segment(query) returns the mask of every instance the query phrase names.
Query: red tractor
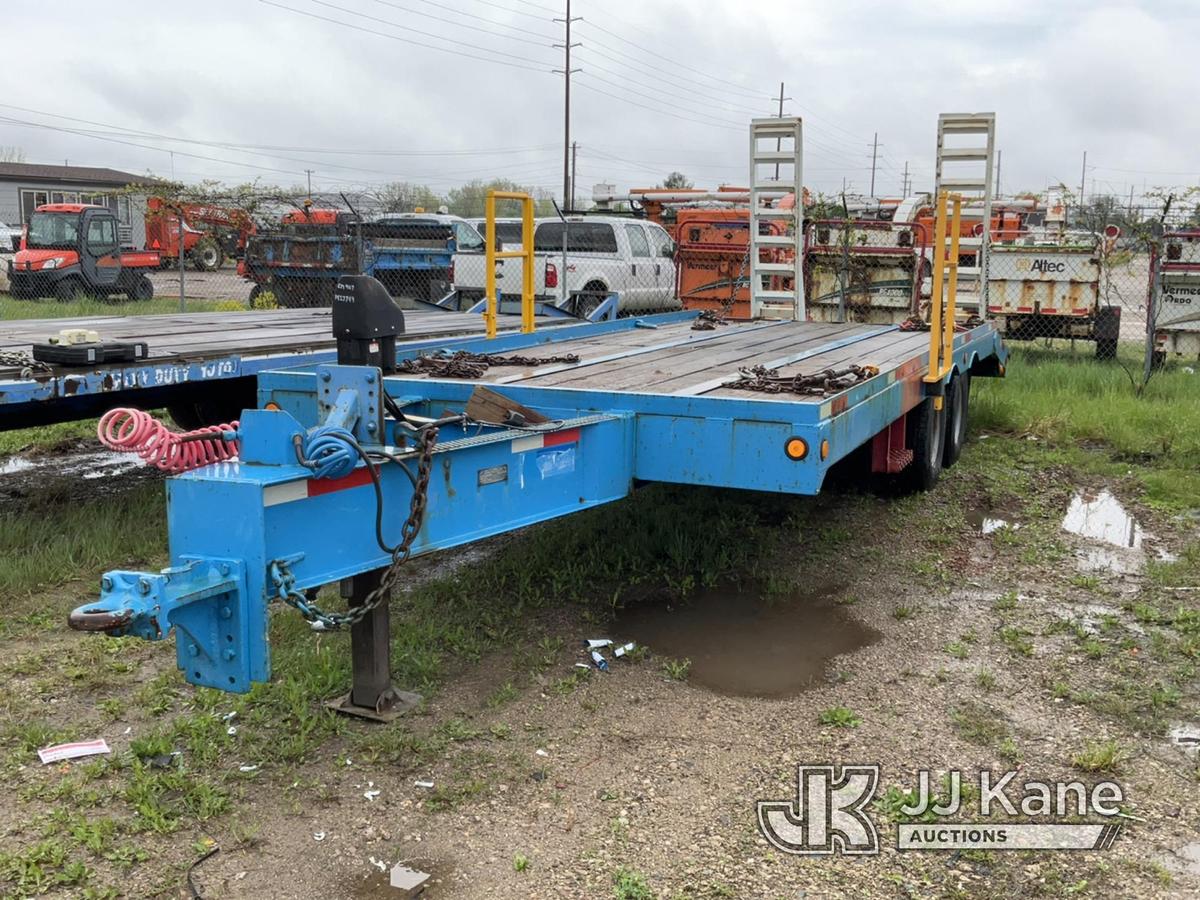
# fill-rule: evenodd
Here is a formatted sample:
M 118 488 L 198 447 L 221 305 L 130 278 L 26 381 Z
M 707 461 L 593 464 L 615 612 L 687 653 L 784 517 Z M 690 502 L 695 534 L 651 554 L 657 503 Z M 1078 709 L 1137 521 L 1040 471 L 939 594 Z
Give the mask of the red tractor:
M 120 248 L 117 218 L 108 207 L 66 203 L 41 205 L 30 216 L 20 247 L 8 267 L 11 294 L 19 299 L 51 296 L 67 302 L 80 293 L 101 298 L 123 293 L 131 300 L 150 300 L 153 296 L 153 286 L 146 273 L 159 267 L 160 255 L 154 251 L 125 251 Z
M 147 200 L 145 217 L 146 245 L 148 249 L 159 251 L 164 265 L 177 265 L 180 254 L 180 221 L 182 216 L 183 253 L 198 271 L 213 271 L 220 268 L 228 257 L 241 255 L 250 236 L 255 233 L 256 227 L 249 213 L 242 209 L 224 207 L 210 204 L 173 202 L 159 197 L 152 197 Z

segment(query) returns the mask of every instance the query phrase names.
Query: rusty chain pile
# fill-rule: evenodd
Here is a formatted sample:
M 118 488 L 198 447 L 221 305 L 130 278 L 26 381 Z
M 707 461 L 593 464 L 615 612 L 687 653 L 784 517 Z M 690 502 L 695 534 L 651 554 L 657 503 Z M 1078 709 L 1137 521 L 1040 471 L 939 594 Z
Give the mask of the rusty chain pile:
M 811 374 L 779 375 L 777 370 L 759 366 L 739 369 L 740 379 L 725 386 L 730 388 L 776 394 L 781 393 L 792 393 L 804 396 L 824 396 L 842 391 L 878 374 L 878 368 L 868 365 L 862 366 L 853 365 L 839 370 L 827 369 Z
M 898 326 L 901 332 L 928 332 L 931 327 L 930 322 L 917 315 L 912 315 Z M 955 331 L 960 332 L 969 330 L 984 324 L 985 320 L 973 312 L 965 320 L 955 323 Z
M 285 562 L 278 561 L 271 563 L 270 574 L 280 599 L 295 609 L 316 628 L 324 630 L 335 630 L 356 625 L 388 599 L 403 566 L 410 559 L 412 545 L 423 523 L 428 499 L 428 488 L 432 470 L 432 456 L 438 433 L 436 426 L 420 430 L 418 467 L 411 499 L 409 514 L 401 528 L 401 540 L 392 551 L 391 562 L 384 572 L 378 585 L 368 593 L 362 604 L 352 607 L 345 613 L 326 612 L 309 600 L 308 596 L 294 587 L 295 578 Z
M 404 374 L 426 374 L 433 377 L 472 379 L 481 377 L 491 366 L 535 367 L 545 364 L 565 363 L 569 364 L 578 363 L 580 358 L 577 354 L 569 354 L 537 358 L 518 355 L 481 354 L 461 350 L 446 355 L 422 356 L 401 361 L 396 370 Z
M 731 279 L 729 297 L 723 301 L 720 311 L 706 310 L 701 312 L 691 326 L 691 330 L 714 330 L 719 326 L 728 324 L 728 317 L 736 300 L 737 289 L 749 261 L 750 252 L 749 245 L 747 251 L 742 260 L 737 277 Z
M 48 364 L 36 360 L 27 353 L 19 351 L 0 351 L 0 367 L 12 367 L 21 369 L 20 375 L 24 379 L 31 378 L 34 372 L 43 372 L 47 373 L 53 371 Z

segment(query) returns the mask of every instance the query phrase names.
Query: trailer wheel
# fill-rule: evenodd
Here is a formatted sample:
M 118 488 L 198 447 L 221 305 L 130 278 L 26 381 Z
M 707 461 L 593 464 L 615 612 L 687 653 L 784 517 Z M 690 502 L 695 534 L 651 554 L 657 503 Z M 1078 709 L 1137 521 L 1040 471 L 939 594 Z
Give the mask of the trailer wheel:
M 1160 350 L 1153 350 L 1151 360 L 1151 369 L 1154 371 L 1159 371 L 1166 367 L 1167 355 L 1166 351 Z
M 224 262 L 224 253 L 217 241 L 210 237 L 206 237 L 199 241 L 192 251 L 191 258 L 194 268 L 199 272 L 214 271 L 220 268 Z
M 1116 359 L 1118 342 L 1116 338 L 1098 338 L 1096 342 L 1095 359 L 1103 361 L 1108 361 Z
M 196 409 L 196 404 L 192 402 L 178 402 L 167 405 L 166 409 L 174 423 L 183 431 L 191 431 L 200 428 L 202 424 Z
M 928 397 L 907 414 L 907 441 L 914 454 L 914 459 L 903 475 L 907 489 L 914 491 L 928 491 L 934 487 L 943 469 L 945 428 L 945 407 L 941 410 L 934 409 L 934 398 Z
M 127 293 L 127 297 L 131 300 L 136 301 L 148 301 L 153 299 L 154 293 L 153 283 L 146 275 L 140 274 L 136 278 Z
M 946 400 L 946 431 L 943 463 L 946 468 L 953 466 L 959 459 L 966 441 L 968 424 L 970 374 L 964 373 L 953 376 L 947 389 Z
M 598 281 L 592 281 L 585 285 L 583 289 L 575 297 L 575 314 L 581 318 L 587 318 L 604 302 L 609 292 L 607 286 Z

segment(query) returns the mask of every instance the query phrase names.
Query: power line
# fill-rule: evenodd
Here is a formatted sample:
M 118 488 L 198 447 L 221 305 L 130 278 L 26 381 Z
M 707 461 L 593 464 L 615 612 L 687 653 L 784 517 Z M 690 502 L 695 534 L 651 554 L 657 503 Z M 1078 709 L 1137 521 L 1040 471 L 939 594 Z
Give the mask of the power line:
M 661 52 L 649 49 L 626 39 L 617 34 L 602 27 L 592 20 L 584 17 L 584 25 L 595 29 L 652 56 L 656 59 L 661 59 L 687 71 L 720 84 L 729 85 L 729 88 L 717 89 L 732 94 L 739 93 L 746 97 L 770 103 L 771 98 L 763 93 L 745 88 L 727 79 L 723 79 L 664 56 Z M 636 60 L 631 54 L 613 47 L 594 38 L 589 38 L 593 43 L 619 55 Z M 646 67 L 670 74 L 669 70 L 646 63 Z M 715 88 L 706 86 L 709 91 Z
M 506 39 L 539 46 L 551 46 L 546 41 L 547 36 L 537 34 L 533 32 L 526 32 L 542 38 L 542 41 L 535 41 L 525 37 L 519 37 L 512 35 L 507 35 L 494 30 L 468 24 L 459 21 L 438 16 L 425 12 L 418 11 L 387 0 L 374 0 L 376 3 L 413 15 L 453 25 L 462 28 L 487 34 Z M 355 13 L 368 18 L 373 18 L 360 13 Z M 517 31 L 526 31 L 521 28 Z M 491 21 L 484 18 L 483 21 Z M 501 26 L 510 28 L 513 26 Z M 481 19 L 483 17 L 472 17 Z M 320 0 L 313 0 L 314 3 Z
M 652 94 L 631 88 L 624 84 L 597 75 L 584 68 L 583 73 L 588 77 L 631 94 L 665 106 L 667 102 Z M 700 110 L 679 104 L 676 108 L 695 116 L 699 116 L 716 124 L 741 127 L 739 122 L 729 119 L 725 119 L 709 115 Z M 680 102 L 678 100 L 672 106 Z
M 479 50 L 483 52 L 518 60 L 527 60 L 525 56 L 487 48 L 479 47 L 469 41 L 463 41 L 429 32 L 346 8 L 324 0 L 309 0 L 314 4 L 399 29 L 405 31 L 453 44 Z M 525 39 L 518 39 L 528 43 L 532 43 Z M 463 26 L 462 27 L 474 28 L 474 26 Z
M 654 67 L 638 62 L 628 63 L 599 52 L 587 44 L 583 44 L 582 50 L 586 53 L 592 54 L 621 66 L 627 70 L 631 68 L 648 73 L 653 73 L 653 77 L 684 91 L 690 96 L 710 98 L 714 105 L 720 105 L 726 110 L 736 112 L 746 112 L 760 116 L 764 110 L 746 106 L 733 104 L 705 94 L 698 93 L 695 85 L 688 85 L 684 82 L 677 82 L 656 73 Z M 596 68 L 620 76 L 628 76 L 628 71 L 620 72 L 605 68 L 592 63 Z
M 557 145 L 550 144 L 513 148 L 402 151 L 396 150 L 356 150 L 340 148 L 314 148 L 310 147 L 251 144 L 223 141 L 209 141 L 135 129 L 118 125 L 54 113 L 39 109 L 0 103 L 0 109 L 8 109 L 41 116 L 111 129 L 111 132 L 96 132 L 120 136 L 135 136 L 203 146 L 244 151 L 274 150 L 326 154 L 396 156 L 423 156 L 480 155 L 505 154 L 542 151 L 550 149 Z
M 716 128 L 722 128 L 728 130 L 741 131 L 742 129 L 731 124 L 727 125 L 716 122 L 701 120 L 679 115 L 675 113 L 630 100 L 625 97 L 602 90 L 584 82 L 580 82 L 578 86 L 590 91 L 655 113 L 659 115 L 664 115 L 681 120 Z M 588 75 L 585 71 L 581 74 Z
M 421 3 L 452 12 L 456 15 L 465 17 L 488 23 L 495 26 L 504 28 L 541 38 L 547 41 L 554 41 L 554 35 L 538 32 L 494 20 L 462 10 L 459 6 L 440 3 L 435 0 L 415 0 Z M 374 0 L 389 6 L 395 5 L 385 0 Z M 516 10 L 510 10 L 514 12 L 521 12 Z M 398 9 L 403 8 L 396 5 Z
M 545 72 L 543 68 L 529 65 L 525 65 L 463 52 L 455 49 L 435 46 L 419 41 L 361 26 L 295 8 L 270 0 L 259 0 L 260 3 L 296 14 L 365 33 L 428 49 L 452 54 L 460 58 L 467 58 L 535 72 Z

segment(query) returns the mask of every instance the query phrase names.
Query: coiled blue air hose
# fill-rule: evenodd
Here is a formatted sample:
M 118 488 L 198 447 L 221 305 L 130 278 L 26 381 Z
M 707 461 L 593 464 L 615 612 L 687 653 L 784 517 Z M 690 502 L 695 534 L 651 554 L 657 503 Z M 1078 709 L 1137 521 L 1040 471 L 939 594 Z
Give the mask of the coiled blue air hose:
M 350 431 L 340 426 L 324 425 L 311 429 L 304 439 L 303 452 L 305 459 L 312 464 L 314 478 L 322 479 L 336 479 L 352 474 L 359 456 L 353 446 L 354 437 Z

